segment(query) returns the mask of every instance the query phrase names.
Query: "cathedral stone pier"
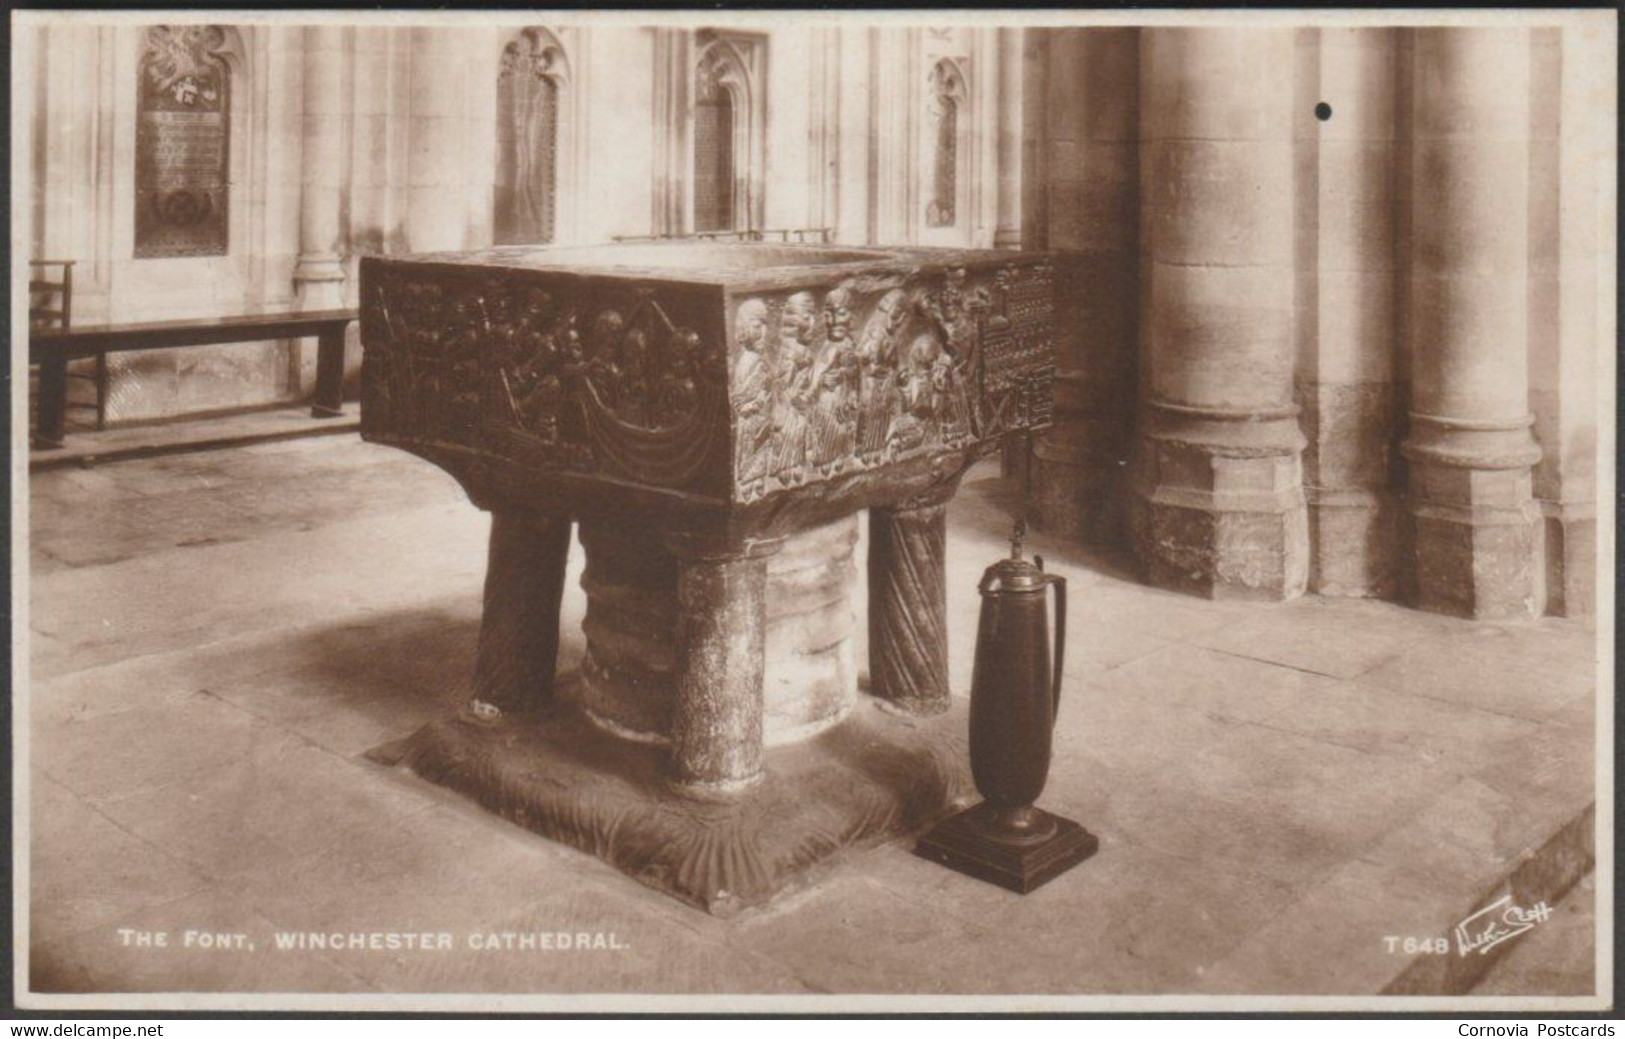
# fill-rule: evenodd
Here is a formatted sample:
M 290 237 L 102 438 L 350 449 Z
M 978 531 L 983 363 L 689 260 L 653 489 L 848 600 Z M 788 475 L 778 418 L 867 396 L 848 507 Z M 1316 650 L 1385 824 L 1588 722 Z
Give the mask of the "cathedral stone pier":
M 1159 29 L 1141 31 L 1141 196 L 1149 247 L 1144 279 L 1149 365 L 1130 519 L 1134 546 L 1151 584 L 1219 598 L 1287 599 L 1303 593 L 1307 579 L 1308 541 L 1292 339 L 1293 254 L 1292 33 L 1286 30 Z
M 967 787 L 964 712 L 952 710 L 946 663 L 944 511 L 965 469 L 1007 439 L 1048 425 L 1053 367 L 1053 273 L 1043 254 L 949 250 L 892 250 L 686 242 L 369 258 L 362 262 L 363 436 L 419 455 L 449 471 L 494 519 L 484 618 L 468 708 L 374 754 L 457 790 L 530 829 L 599 856 L 637 879 L 716 914 L 763 902 L 839 852 L 928 828 Z M 586 654 L 580 674 L 556 675 L 560 599 L 572 524 L 585 551 Z M 871 696 L 859 695 L 855 652 L 858 512 L 872 516 L 868 573 Z
M 1526 29 L 1463 28 L 1419 30 L 1415 40 L 1414 231 L 1410 261 L 1413 310 L 1411 325 L 1412 399 L 1404 455 L 1410 464 L 1407 492 L 1413 519 L 1417 601 L 1424 609 L 1476 617 L 1527 616 L 1541 611 L 1538 510 L 1532 496 L 1532 468 L 1540 459 L 1529 410 L 1528 341 L 1530 35 Z

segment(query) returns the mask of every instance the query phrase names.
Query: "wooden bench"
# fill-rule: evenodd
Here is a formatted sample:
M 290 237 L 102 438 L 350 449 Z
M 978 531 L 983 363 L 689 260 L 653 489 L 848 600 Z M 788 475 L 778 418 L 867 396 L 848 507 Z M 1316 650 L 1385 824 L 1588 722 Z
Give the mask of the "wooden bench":
M 29 363 L 40 365 L 39 401 L 35 441 L 37 447 L 60 447 L 64 442 L 67 399 L 67 368 L 70 361 L 107 353 L 314 337 L 318 338 L 317 377 L 312 412 L 315 417 L 336 417 L 342 414 L 344 338 L 347 326 L 358 317 L 356 310 L 340 309 L 319 311 L 268 313 L 229 317 L 131 323 L 112 323 L 32 330 L 29 336 Z

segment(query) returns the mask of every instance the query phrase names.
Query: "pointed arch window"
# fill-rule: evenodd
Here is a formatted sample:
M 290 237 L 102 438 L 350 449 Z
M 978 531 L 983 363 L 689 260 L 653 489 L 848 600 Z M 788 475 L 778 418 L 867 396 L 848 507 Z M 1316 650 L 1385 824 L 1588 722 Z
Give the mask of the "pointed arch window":
M 531 27 L 522 30 L 503 49 L 498 82 L 498 156 L 495 192 L 493 240 L 498 244 L 533 244 L 554 242 L 557 234 L 561 170 L 561 123 L 565 116 L 564 94 L 569 88 L 569 66 L 563 46 L 546 28 Z
M 954 227 L 958 222 L 960 120 L 967 94 L 963 75 L 950 59 L 941 59 L 932 67 L 927 98 L 928 128 L 931 151 L 926 225 L 931 228 Z
M 727 40 L 716 39 L 704 47 L 696 64 L 692 145 L 694 169 L 693 227 L 697 232 L 739 229 L 747 209 L 748 178 L 742 175 L 750 121 L 750 85 L 748 73 L 738 53 Z
M 714 49 L 701 62 L 697 71 L 693 140 L 694 158 L 694 228 L 698 231 L 731 230 L 736 222 L 734 183 L 735 159 L 733 145 L 735 110 L 733 95 L 726 82 L 730 69 Z

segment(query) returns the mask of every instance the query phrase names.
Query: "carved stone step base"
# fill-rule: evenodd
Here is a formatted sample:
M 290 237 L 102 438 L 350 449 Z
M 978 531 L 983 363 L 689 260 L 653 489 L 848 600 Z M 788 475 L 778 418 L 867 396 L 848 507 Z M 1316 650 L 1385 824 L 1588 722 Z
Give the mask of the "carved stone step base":
M 463 714 L 430 723 L 406 739 L 368 752 L 373 761 L 407 768 L 536 833 L 595 855 L 635 880 L 714 915 L 726 916 L 764 903 L 827 872 L 844 853 L 923 831 L 946 814 L 952 802 L 970 792 L 964 701 L 945 714 L 924 718 L 894 716 L 865 696 L 845 722 L 811 740 L 767 750 L 764 780 L 735 800 L 718 802 L 691 800 L 670 791 L 665 748 L 617 739 L 585 719 L 574 706 L 561 703 L 536 716 L 504 715 L 490 721 Z
M 988 808 L 985 802 L 947 818 L 919 841 L 914 853 L 956 871 L 1024 895 L 1092 857 L 1098 849 L 1098 838 L 1075 822 L 1035 808 L 1035 830 L 1045 836 L 1028 841 L 1001 840 L 986 823 Z

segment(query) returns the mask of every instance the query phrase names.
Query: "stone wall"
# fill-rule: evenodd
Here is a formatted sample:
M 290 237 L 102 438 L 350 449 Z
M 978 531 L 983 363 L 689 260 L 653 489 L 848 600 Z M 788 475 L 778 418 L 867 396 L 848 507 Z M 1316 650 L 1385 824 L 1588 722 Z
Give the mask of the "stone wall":
M 20 71 L 33 86 L 33 118 L 17 143 L 31 161 L 29 244 L 34 257 L 75 259 L 75 322 L 221 316 L 253 310 L 355 306 L 361 255 L 485 247 L 493 243 L 499 162 L 498 86 L 505 50 L 528 27 L 514 19 L 404 28 L 358 14 L 350 25 L 251 24 L 228 26 L 232 49 L 231 220 L 225 256 L 134 259 L 135 91 L 147 26 L 132 22 L 28 24 Z M 577 20 L 543 27 L 548 72 L 560 83 L 555 242 L 582 244 L 691 229 L 689 118 L 694 62 L 717 39 L 740 56 L 740 121 L 755 137 L 740 157 L 754 196 L 740 214 L 751 227 L 830 228 L 839 242 L 988 247 L 1003 219 L 1007 246 L 1020 237 L 1011 199 L 1019 168 L 1019 106 L 999 108 L 1001 79 L 1020 78 L 1020 40 L 989 29 L 825 25 L 758 18 L 702 29 Z M 314 385 L 314 345 L 269 343 L 115 358 L 110 420 L 131 421 L 300 397 Z M 967 86 L 959 119 L 957 220 L 950 227 L 927 227 L 929 73 L 942 59 L 955 63 Z
M 1612 312 L 1607 235 L 1613 204 L 1601 181 L 1613 167 L 1610 27 L 1597 21 L 1556 28 L 1057 29 L 1028 31 L 1026 145 L 1025 211 L 1030 245 L 1074 250 L 1071 334 L 1060 337 L 1056 427 L 1037 442 L 1032 457 L 1038 515 L 1048 527 L 1096 542 L 1128 542 L 1151 583 L 1208 596 L 1290 598 L 1302 592 L 1392 598 L 1437 611 L 1487 618 L 1594 610 L 1598 358 L 1606 358 Z
M 1091 542 L 1133 544 L 1150 581 L 1207 595 L 1293 596 L 1301 592 L 1390 598 L 1471 615 L 1589 612 L 1594 600 L 1600 394 L 1611 384 L 1614 38 L 1601 18 L 1536 29 L 1356 29 L 974 28 L 761 19 L 705 30 L 572 21 L 544 29 L 560 91 L 555 240 L 566 244 L 689 229 L 687 114 L 693 64 L 718 39 L 735 49 L 745 105 L 762 141 L 742 152 L 754 226 L 831 228 L 839 243 L 1025 246 L 1059 251 L 1056 421 L 1029 456 L 1037 522 Z M 33 88 L 33 116 L 16 127 L 31 181 L 25 227 L 34 256 L 76 259 L 76 320 L 138 320 L 355 304 L 361 255 L 483 247 L 493 240 L 501 61 L 524 24 L 395 27 L 359 16 L 350 25 L 240 24 L 223 50 L 232 69 L 229 246 L 224 256 L 135 259 L 136 102 L 146 26 L 132 22 L 19 23 L 18 75 Z M 313 386 L 312 346 L 269 343 L 116 357 L 109 412 L 115 423 L 293 399 Z M 946 62 L 962 76 L 953 227 L 931 227 L 931 75 Z

